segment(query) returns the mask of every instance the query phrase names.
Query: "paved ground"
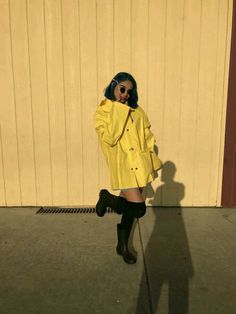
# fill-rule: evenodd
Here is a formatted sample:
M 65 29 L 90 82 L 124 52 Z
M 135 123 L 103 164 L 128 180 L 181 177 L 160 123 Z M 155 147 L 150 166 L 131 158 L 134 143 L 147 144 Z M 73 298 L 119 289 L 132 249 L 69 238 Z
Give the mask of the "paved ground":
M 215 208 L 186 208 L 182 209 L 170 208 L 149 208 L 145 217 L 136 224 L 133 235 L 133 245 L 138 255 L 138 262 L 134 265 L 128 265 L 115 253 L 116 237 L 116 225 L 121 217 L 112 213 L 100 218 L 93 214 L 54 214 L 36 215 L 38 208 L 0 208 L 0 314 L 95 314 L 198 314 L 236 314 L 236 209 Z

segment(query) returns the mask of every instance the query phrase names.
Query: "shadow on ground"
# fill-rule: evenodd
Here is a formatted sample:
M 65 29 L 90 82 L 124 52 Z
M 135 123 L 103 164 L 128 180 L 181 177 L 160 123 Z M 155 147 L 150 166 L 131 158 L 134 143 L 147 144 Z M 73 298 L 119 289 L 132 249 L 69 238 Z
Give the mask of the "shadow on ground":
M 152 209 L 155 220 L 154 227 L 148 240 L 143 238 L 144 254 L 144 269 L 140 286 L 138 301 L 136 310 L 136 314 L 141 314 L 144 307 L 143 302 L 144 289 L 148 288 L 150 307 L 150 313 L 157 313 L 163 291 L 167 291 L 165 298 L 167 300 L 168 314 L 187 314 L 189 306 L 189 280 L 194 274 L 188 241 L 182 216 L 181 201 L 184 198 L 185 192 L 184 184 L 174 181 L 176 169 L 175 164 L 169 161 L 163 165 L 161 180 L 163 184 L 157 188 L 156 193 L 149 186 L 147 197 L 153 197 L 149 205 L 156 204 L 156 200 L 160 200 L 164 197 L 171 200 L 175 199 L 175 205 L 180 207 L 157 207 Z M 141 232 L 142 234 L 142 224 L 140 224 Z M 175 195 L 171 195 L 174 191 Z

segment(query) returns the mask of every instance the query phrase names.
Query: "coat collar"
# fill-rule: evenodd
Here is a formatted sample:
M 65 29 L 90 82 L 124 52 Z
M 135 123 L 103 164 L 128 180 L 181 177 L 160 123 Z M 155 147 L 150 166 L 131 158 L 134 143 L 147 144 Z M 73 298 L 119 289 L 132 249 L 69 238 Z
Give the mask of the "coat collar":
M 117 101 L 111 101 L 113 100 L 107 99 L 105 98 L 100 104 L 100 106 L 103 106 L 103 111 L 108 112 L 110 112 L 112 107 L 113 102 L 115 103 Z M 135 109 L 130 107 L 130 111 L 135 111 Z M 127 106 L 129 105 L 125 104 L 123 104 Z

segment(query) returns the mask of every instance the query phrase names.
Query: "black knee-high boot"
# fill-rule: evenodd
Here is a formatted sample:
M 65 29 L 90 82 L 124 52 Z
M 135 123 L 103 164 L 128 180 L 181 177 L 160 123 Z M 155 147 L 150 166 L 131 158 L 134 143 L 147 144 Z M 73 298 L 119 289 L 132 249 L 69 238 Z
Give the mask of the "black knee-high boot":
M 126 206 L 126 202 L 127 202 L 125 198 L 118 196 L 116 196 L 110 193 L 105 189 L 102 189 L 99 194 L 99 199 L 96 205 L 96 212 L 99 217 L 100 217 L 104 216 L 106 212 L 106 208 L 109 207 L 113 210 L 118 214 L 122 214 L 123 213 Z
M 136 257 L 129 251 L 128 246 L 128 242 L 134 219 L 134 217 L 129 215 L 128 211 L 126 210 L 123 214 L 122 216 L 121 223 L 117 225 L 117 231 L 118 243 L 116 248 L 117 254 L 122 256 L 125 262 L 129 264 L 133 264 L 136 263 Z
M 134 219 L 135 218 L 140 218 L 144 216 L 146 212 L 146 207 L 145 202 L 136 203 L 127 201 L 127 206 L 122 216 L 121 223 L 117 225 L 118 244 L 117 245 L 116 250 L 118 254 L 122 256 L 125 262 L 130 264 L 134 264 L 137 260 L 135 256 L 129 251 L 128 246 L 128 242 Z

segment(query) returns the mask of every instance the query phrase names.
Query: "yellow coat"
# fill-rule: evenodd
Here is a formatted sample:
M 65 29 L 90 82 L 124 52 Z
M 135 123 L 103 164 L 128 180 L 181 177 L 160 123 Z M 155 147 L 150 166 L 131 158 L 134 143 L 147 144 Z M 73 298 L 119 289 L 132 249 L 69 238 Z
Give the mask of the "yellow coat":
M 107 162 L 109 169 L 111 184 L 112 189 L 124 189 L 136 187 L 143 187 L 155 179 L 156 175 L 155 171 L 161 168 L 161 162 L 154 150 L 155 139 L 150 129 L 150 123 L 143 109 L 139 105 L 136 109 L 130 108 L 128 105 L 106 99 L 101 102 L 94 115 L 94 126 L 98 134 L 101 146 Z

